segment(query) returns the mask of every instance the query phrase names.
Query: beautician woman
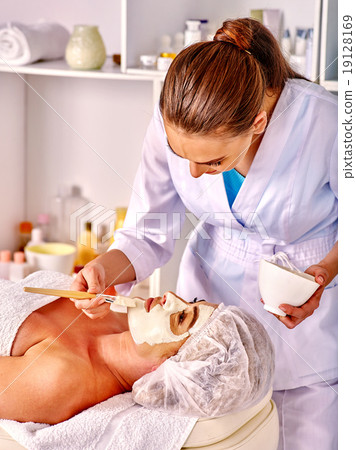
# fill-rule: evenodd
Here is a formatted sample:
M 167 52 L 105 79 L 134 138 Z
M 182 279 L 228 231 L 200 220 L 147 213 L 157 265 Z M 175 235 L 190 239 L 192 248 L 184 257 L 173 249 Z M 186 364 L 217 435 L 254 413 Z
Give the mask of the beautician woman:
M 187 209 L 200 219 L 194 235 L 189 241 L 181 262 L 177 292 L 184 299 L 202 298 L 242 306 L 262 321 L 274 344 L 276 354 L 275 399 L 280 415 L 281 434 L 279 448 L 289 450 L 336 449 L 337 406 L 337 280 L 337 105 L 335 97 L 319 86 L 308 81 L 293 71 L 283 57 L 277 42 L 269 31 L 258 22 L 249 18 L 225 22 L 215 35 L 214 41 L 197 43 L 183 50 L 173 61 L 165 80 L 159 103 L 145 137 L 142 160 L 135 182 L 125 227 L 117 233 L 110 251 L 85 267 L 74 282 L 74 288 L 98 293 L 109 285 L 144 280 L 156 268 L 166 263 L 172 254 L 175 239 L 180 233 L 180 223 Z M 263 309 L 257 282 L 259 261 L 280 251 L 285 252 L 293 264 L 314 276 L 321 287 L 301 308 L 283 305 L 287 317 L 274 316 Z M 94 318 L 105 314 L 107 306 L 94 303 L 85 313 Z M 79 309 L 87 307 L 89 300 L 76 303 Z

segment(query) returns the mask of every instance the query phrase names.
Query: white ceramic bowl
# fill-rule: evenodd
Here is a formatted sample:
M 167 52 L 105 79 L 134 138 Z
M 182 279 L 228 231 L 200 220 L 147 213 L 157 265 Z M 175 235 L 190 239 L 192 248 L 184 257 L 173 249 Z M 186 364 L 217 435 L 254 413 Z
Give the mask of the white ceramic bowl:
M 33 245 L 25 247 L 25 253 L 27 261 L 35 270 L 51 270 L 60 272 L 71 275 L 76 255 L 76 247 L 70 244 L 53 242 L 55 243 L 45 243 L 37 245 Z
M 308 274 L 294 271 L 290 269 L 262 259 L 259 268 L 259 287 L 262 298 L 264 302 L 264 308 L 268 311 L 281 316 L 287 315 L 277 307 L 282 304 L 288 304 L 297 307 L 302 305 L 309 299 L 319 286 L 315 281 L 314 277 Z

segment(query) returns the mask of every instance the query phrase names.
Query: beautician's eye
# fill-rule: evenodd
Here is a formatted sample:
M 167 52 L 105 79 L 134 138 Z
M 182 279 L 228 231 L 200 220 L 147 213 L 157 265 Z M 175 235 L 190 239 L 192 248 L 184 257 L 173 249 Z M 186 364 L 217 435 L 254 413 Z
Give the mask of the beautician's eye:
M 185 311 L 183 310 L 179 316 L 179 324 L 180 324 L 184 321 L 185 315 Z
M 222 161 L 215 161 L 217 162 L 212 162 L 207 164 L 208 166 L 213 167 L 217 167 L 221 165 Z

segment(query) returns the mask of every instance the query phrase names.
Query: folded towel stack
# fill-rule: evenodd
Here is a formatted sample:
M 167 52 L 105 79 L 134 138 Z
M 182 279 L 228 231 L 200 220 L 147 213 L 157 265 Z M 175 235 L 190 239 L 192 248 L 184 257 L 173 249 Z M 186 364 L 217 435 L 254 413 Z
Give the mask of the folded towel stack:
M 13 65 L 24 65 L 32 63 L 39 60 L 50 60 L 63 58 L 65 54 L 65 50 L 70 36 L 68 31 L 61 24 L 42 22 L 31 25 L 27 25 L 17 22 L 12 22 L 7 24 L 0 24 L 0 63 L 7 63 Z

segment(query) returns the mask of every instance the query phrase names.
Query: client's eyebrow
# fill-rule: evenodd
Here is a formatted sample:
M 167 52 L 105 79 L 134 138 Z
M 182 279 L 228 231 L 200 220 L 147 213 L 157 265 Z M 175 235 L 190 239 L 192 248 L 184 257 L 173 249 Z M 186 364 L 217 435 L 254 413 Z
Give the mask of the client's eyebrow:
M 191 321 L 188 327 L 189 330 L 195 323 L 198 317 L 198 306 L 194 306 L 193 309 L 193 316 Z

